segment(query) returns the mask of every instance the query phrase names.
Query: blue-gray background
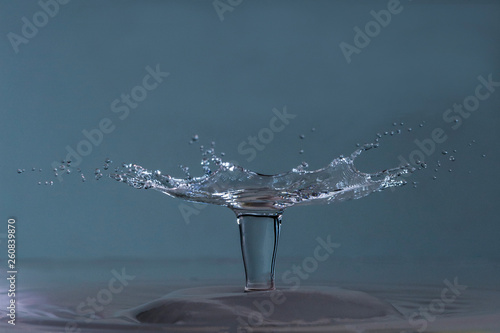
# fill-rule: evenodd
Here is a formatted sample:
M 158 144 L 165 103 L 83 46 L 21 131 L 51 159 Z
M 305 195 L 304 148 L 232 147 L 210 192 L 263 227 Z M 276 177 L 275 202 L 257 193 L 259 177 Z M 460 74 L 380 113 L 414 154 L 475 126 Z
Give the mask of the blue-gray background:
M 404 122 L 402 135 L 388 139 L 386 145 L 361 157 L 357 165 L 361 170 L 373 171 L 399 165 L 399 154 L 407 157 L 416 147 L 412 140 L 428 138 L 433 128 L 442 127 L 450 138 L 428 159 L 429 168 L 409 179 L 410 185 L 337 205 L 292 208 L 285 213 L 279 257 L 301 257 L 312 253 L 316 237 L 329 235 L 341 245 L 337 255 L 348 257 L 393 257 L 498 258 L 500 229 L 497 207 L 499 198 L 498 155 L 500 116 L 500 87 L 455 131 L 442 118 L 444 111 L 473 93 L 480 75 L 500 82 L 500 3 L 493 1 L 401 1 L 402 10 L 348 64 L 339 46 L 342 41 L 353 45 L 354 26 L 362 27 L 373 18 L 369 11 L 387 9 L 387 1 L 244 1 L 225 14 L 222 22 L 211 1 L 73 1 L 59 7 L 59 12 L 15 53 L 6 35 L 11 32 L 21 35 L 22 17 L 32 18 L 41 8 L 36 1 L 1 1 L 0 35 L 1 219 L 18 218 L 18 255 L 23 258 L 93 258 L 116 257 L 240 258 L 238 231 L 232 211 L 210 205 L 191 217 L 188 225 L 178 209 L 182 202 L 153 191 L 139 191 L 108 179 L 93 181 L 93 172 L 109 155 L 116 165 L 126 161 L 180 176 L 179 164 L 190 165 L 194 174 L 200 174 L 198 145 L 214 141 L 227 158 L 260 173 L 285 172 L 305 160 L 314 168 L 324 166 L 336 156 L 353 152 L 356 143 L 373 140 L 375 133 L 394 130 L 392 122 Z M 75 148 L 84 137 L 81 131 L 95 129 L 102 118 L 111 118 L 115 127 L 80 165 L 89 180 L 83 184 L 74 172 L 60 184 L 50 171 L 52 161 L 66 157 L 66 145 Z M 123 121 L 111 110 L 110 103 L 142 82 L 147 66 L 156 67 L 171 74 Z M 269 125 L 273 108 L 284 109 L 297 116 L 251 161 L 237 151 L 239 144 Z M 458 149 L 452 164 L 439 151 Z M 439 158 L 444 165 L 432 181 L 434 164 Z M 53 186 L 36 185 L 46 179 L 56 181 Z M 195 133 L 201 138 L 194 146 L 188 143 Z M 43 168 L 43 173 L 31 172 L 31 167 Z M 26 173 L 18 175 L 16 169 L 25 167 Z M 409 134 L 405 131 L 410 125 L 415 130 Z

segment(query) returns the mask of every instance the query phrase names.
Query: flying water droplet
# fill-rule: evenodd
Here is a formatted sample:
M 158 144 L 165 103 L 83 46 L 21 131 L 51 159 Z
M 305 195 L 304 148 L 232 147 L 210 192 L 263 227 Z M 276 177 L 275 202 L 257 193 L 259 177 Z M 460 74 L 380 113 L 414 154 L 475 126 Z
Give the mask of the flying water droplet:
M 199 140 L 199 137 L 196 133 L 191 139 L 189 143 L 189 144 L 193 144 L 195 142 Z

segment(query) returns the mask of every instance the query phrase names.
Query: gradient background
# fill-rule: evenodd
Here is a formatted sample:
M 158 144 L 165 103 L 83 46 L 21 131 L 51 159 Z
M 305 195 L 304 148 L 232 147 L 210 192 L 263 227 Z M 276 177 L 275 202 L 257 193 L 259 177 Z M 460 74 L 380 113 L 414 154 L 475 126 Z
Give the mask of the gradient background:
M 334 241 L 342 244 L 336 254 L 341 257 L 441 258 L 499 260 L 500 228 L 497 208 L 500 190 L 498 144 L 500 140 L 500 87 L 455 131 L 441 118 L 445 110 L 474 92 L 479 74 L 500 82 L 500 3 L 493 1 L 401 1 L 402 10 L 348 65 L 338 45 L 342 42 L 353 43 L 355 25 L 361 27 L 373 19 L 369 11 L 387 9 L 387 1 L 244 1 L 220 20 L 211 1 L 72 1 L 61 6 L 56 16 L 15 53 L 6 35 L 11 31 L 20 35 L 23 15 L 31 19 L 40 8 L 36 1 L 0 1 L 0 48 L 1 180 L 0 209 L 4 227 L 9 216 L 17 217 L 18 259 L 181 258 L 240 258 L 238 229 L 232 211 L 215 205 L 204 208 L 186 224 L 179 210 L 180 201 L 153 191 L 139 191 L 108 179 L 93 181 L 93 170 L 111 156 L 115 166 L 123 162 L 131 162 L 180 177 L 179 163 L 190 166 L 193 174 L 201 174 L 198 145 L 216 141 L 218 151 L 249 169 L 263 173 L 285 172 L 305 160 L 314 168 L 322 167 L 341 154 L 351 154 L 357 142 L 370 142 L 376 133 L 394 129 L 392 122 L 404 122 L 403 135 L 386 140 L 388 144 L 361 157 L 356 165 L 365 172 L 398 166 L 400 153 L 407 158 L 416 147 L 412 140 L 427 138 L 434 127 L 442 127 L 450 138 L 428 159 L 429 169 L 415 175 L 408 186 L 337 205 L 290 208 L 285 214 L 278 258 L 310 256 L 318 236 L 332 235 Z M 94 129 L 102 118 L 110 118 L 116 126 L 80 165 L 88 179 L 84 184 L 74 173 L 59 183 L 50 170 L 52 161 L 66 157 L 66 146 L 75 147 L 84 137 L 81 131 Z M 110 103 L 142 82 L 148 65 L 171 73 L 124 121 L 111 111 Z M 250 163 L 238 151 L 239 144 L 269 125 L 273 108 L 283 109 L 296 116 Z M 452 164 L 439 151 L 458 149 Z M 434 165 L 438 158 L 444 164 L 433 181 Z M 36 185 L 46 179 L 55 181 L 54 186 Z M 195 133 L 201 138 L 194 146 L 188 143 Z M 43 168 L 43 173 L 31 172 L 31 167 Z M 25 167 L 26 173 L 18 175 L 16 169 Z M 415 129 L 408 135 L 407 126 Z

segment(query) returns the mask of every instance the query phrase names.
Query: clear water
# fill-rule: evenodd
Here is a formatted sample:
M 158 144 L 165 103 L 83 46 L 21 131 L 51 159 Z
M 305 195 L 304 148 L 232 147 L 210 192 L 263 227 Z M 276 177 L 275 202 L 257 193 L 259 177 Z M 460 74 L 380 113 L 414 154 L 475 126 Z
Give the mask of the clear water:
M 109 264 L 117 261 L 106 260 L 101 263 L 69 264 L 58 269 L 59 281 L 36 281 L 45 287 L 20 290 L 17 327 L 11 331 L 88 332 L 162 331 L 167 332 L 309 332 L 312 327 L 319 332 L 411 332 L 423 331 L 437 332 L 444 328 L 450 332 L 481 327 L 486 332 L 500 332 L 499 295 L 494 282 L 482 289 L 469 290 L 464 296 L 425 317 L 419 311 L 430 308 L 433 299 L 439 298 L 443 289 L 442 281 L 436 281 L 455 269 L 457 264 L 438 264 L 433 282 L 411 280 L 402 285 L 405 270 L 411 271 L 417 267 L 428 270 L 431 263 L 427 261 L 424 266 L 402 262 L 380 265 L 364 262 L 358 263 L 362 268 L 358 276 L 342 277 L 343 268 L 332 264 L 332 272 L 326 276 L 335 276 L 335 280 L 307 281 L 307 285 L 295 290 L 278 281 L 278 292 L 285 296 L 287 302 L 274 304 L 272 313 L 256 308 L 256 304 L 269 304 L 273 292 L 243 293 L 241 262 L 191 263 L 195 267 L 185 268 L 190 263 L 170 262 L 125 262 L 123 266 L 134 267 L 141 272 L 141 280 L 136 280 L 100 309 L 92 312 L 84 311 L 78 306 L 106 288 L 105 284 L 109 279 Z M 157 170 L 150 170 L 135 164 L 123 164 L 121 168 L 111 168 L 113 162 L 107 158 L 102 168 L 95 169 L 94 177 L 97 181 L 106 175 L 137 189 L 152 189 L 176 198 L 228 207 L 238 214 L 273 215 L 280 214 L 289 207 L 299 205 L 326 204 L 361 198 L 384 189 L 401 186 L 407 183 L 403 177 L 417 170 L 407 165 L 371 173 L 363 173 L 355 167 L 356 158 L 366 151 L 378 147 L 378 143 L 364 145 L 346 157 L 338 157 L 322 169 L 308 170 L 307 162 L 287 172 L 273 175 L 262 175 L 216 157 L 214 148 L 203 149 L 202 167 L 206 173 L 200 177 L 192 177 L 188 167 L 182 166 L 185 178 L 176 178 Z M 459 262 L 460 277 L 467 276 L 465 269 L 477 278 L 490 273 L 491 263 L 474 263 L 464 266 Z M 97 281 L 74 278 L 83 274 L 82 269 L 105 271 Z M 71 161 L 62 161 L 61 166 L 53 170 L 55 174 L 72 172 Z M 39 262 L 24 266 L 39 273 L 31 276 L 43 276 Z M 449 161 L 454 162 L 455 156 L 443 151 Z M 80 169 L 76 169 L 82 180 L 87 180 Z M 8 332 L 12 328 L 3 324 L 2 331 Z M 498 263 L 493 263 L 494 270 L 500 269 Z M 428 166 L 423 162 L 419 169 L 424 169 Z M 267 247 L 272 248 L 274 244 L 270 240 Z M 274 261 L 274 252 L 268 262 Z M 193 271 L 201 276 L 192 277 Z M 198 141 L 197 135 L 190 143 Z M 392 282 L 391 276 L 399 276 Z M 438 160 L 436 168 L 442 167 Z
M 415 170 L 409 166 L 403 166 L 374 173 L 364 173 L 357 170 L 354 164 L 356 158 L 364 151 L 376 147 L 376 144 L 367 144 L 361 149 L 354 151 L 350 156 L 337 158 L 324 168 L 308 172 L 306 162 L 288 172 L 272 175 L 265 175 L 254 172 L 228 162 L 224 162 L 216 156 L 213 147 L 205 151 L 202 163 L 206 174 L 201 177 L 191 177 L 186 168 L 187 177 L 183 179 L 175 178 L 169 175 L 165 175 L 159 170 L 153 171 L 135 164 L 124 164 L 122 169 L 110 176 L 137 189 L 154 189 L 170 196 L 186 200 L 226 206 L 236 211 L 248 211 L 263 212 L 282 211 L 286 208 L 299 205 L 320 204 L 327 204 L 352 199 L 357 199 L 388 188 L 404 185 L 406 181 L 400 177 Z M 215 170 L 210 169 L 210 162 L 216 166 Z
M 482 260 L 470 261 L 432 259 L 423 261 L 387 259 L 363 259 L 339 258 L 324 265 L 322 270 L 303 283 L 306 289 L 313 290 L 309 295 L 315 297 L 313 302 L 308 302 L 307 295 L 301 295 L 300 302 L 276 304 L 272 316 L 263 311 L 264 322 L 252 321 L 259 308 L 252 301 L 239 302 L 235 297 L 255 296 L 262 302 L 272 298 L 241 292 L 242 265 L 240 260 L 181 260 L 169 259 L 121 260 L 108 258 L 98 261 L 50 261 L 30 260 L 23 263 L 23 282 L 19 283 L 17 323 L 13 328 L 2 319 L 0 323 L 0 332 L 81 332 L 212 332 L 223 333 L 244 332 L 243 326 L 255 332 L 341 332 L 347 333 L 368 332 L 437 332 L 500 332 L 500 293 L 495 278 L 500 272 L 500 263 Z M 109 282 L 114 276 L 112 270 L 121 271 L 122 267 L 130 278 L 128 284 L 102 303 L 97 302 L 98 308 L 93 311 L 88 299 L 100 299 L 104 290 L 109 290 Z M 320 318 L 325 310 L 312 307 L 307 311 L 307 304 L 315 303 L 325 308 L 329 306 L 316 293 L 335 290 L 336 302 L 344 305 L 339 311 L 344 310 L 342 318 Z M 451 281 L 458 276 L 458 283 L 469 286 L 442 309 L 431 305 L 439 299 L 445 286 L 443 279 Z M 185 323 L 186 317 L 196 314 L 196 309 L 187 302 L 181 305 L 175 300 L 185 299 L 188 294 L 192 297 L 202 297 L 212 305 L 204 312 L 198 311 L 198 322 Z M 161 306 L 152 307 L 155 303 L 164 306 L 173 304 L 178 317 L 172 318 L 174 311 L 161 317 Z M 281 270 L 296 264 L 297 260 L 284 258 L 278 262 Z M 293 327 L 287 326 L 281 316 L 303 319 L 303 323 L 295 322 Z M 362 319 L 356 317 L 381 308 L 388 313 L 375 313 L 374 317 Z M 231 317 L 226 316 L 229 305 L 237 313 Z M 428 314 L 430 319 L 424 322 L 421 311 Z M 299 304 L 295 313 L 291 304 Z M 7 311 L 0 309 L 3 319 Z M 356 304 L 366 305 L 361 310 Z M 8 296 L 1 294 L 2 300 Z M 291 287 L 284 285 L 282 289 Z

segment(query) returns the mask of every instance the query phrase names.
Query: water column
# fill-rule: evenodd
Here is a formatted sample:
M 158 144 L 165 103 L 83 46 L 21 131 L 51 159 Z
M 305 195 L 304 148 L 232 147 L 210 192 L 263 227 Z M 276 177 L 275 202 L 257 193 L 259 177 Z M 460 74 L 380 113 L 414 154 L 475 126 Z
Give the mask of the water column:
M 275 289 L 274 274 L 275 261 L 280 231 L 282 212 L 274 211 L 268 214 L 258 214 L 237 212 L 237 220 L 240 232 L 240 239 L 244 265 L 246 278 L 245 291 L 271 290 Z

